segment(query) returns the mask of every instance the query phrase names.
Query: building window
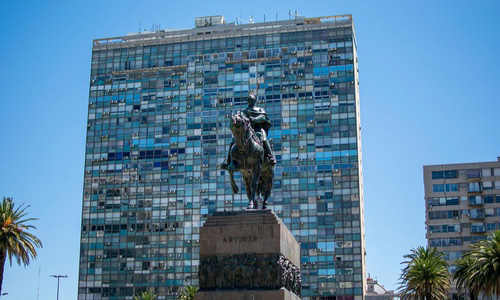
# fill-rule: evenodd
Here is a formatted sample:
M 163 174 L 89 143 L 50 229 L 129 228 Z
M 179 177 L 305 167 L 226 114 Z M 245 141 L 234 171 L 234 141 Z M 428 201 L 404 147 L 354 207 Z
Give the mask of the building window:
M 476 233 L 485 232 L 485 227 L 483 223 L 472 223 L 471 226 L 471 232 Z
M 483 204 L 483 202 L 481 196 L 469 196 L 469 205 L 479 205 Z
M 486 236 L 482 235 L 478 235 L 480 236 L 472 236 L 470 240 L 472 244 L 473 243 L 476 243 L 483 240 L 486 240 Z
M 463 254 L 463 252 L 459 251 L 451 251 L 449 252 L 443 252 L 445 256 L 445 260 L 456 260 L 460 258 Z
M 448 211 L 430 211 L 429 214 L 429 219 L 433 220 L 434 219 L 451 219 L 453 218 L 458 219 L 460 215 L 459 212 L 459 210 L 452 210 Z
M 480 192 L 482 191 L 481 187 L 481 183 L 479 182 L 470 182 L 468 185 L 468 191 L 471 192 Z
M 467 178 L 480 178 L 481 176 L 481 174 L 480 169 L 468 169 L 467 172 Z
M 459 203 L 458 197 L 441 197 L 437 198 L 428 198 L 428 205 L 435 206 L 454 205 L 458 205 Z
M 446 224 L 444 225 L 430 225 L 429 228 L 429 232 L 432 233 L 437 233 L 456 232 L 460 232 L 460 225 L 458 224 L 449 225 L 451 224 Z
M 496 230 L 496 223 L 487 223 L 486 225 L 486 229 L 487 231 L 491 231 Z
M 455 170 L 450 170 L 446 171 L 433 171 L 432 174 L 432 179 L 450 179 L 457 178 L 457 171 Z
M 484 218 L 485 216 L 485 210 L 481 209 L 471 209 L 469 212 L 469 216 L 471 219 L 475 219 Z
M 483 181 L 483 190 L 488 190 L 493 189 L 493 182 L 489 181 L 485 181 L 484 183 Z
M 485 205 L 487 203 L 494 203 L 494 196 L 492 195 L 485 195 L 484 197 L 484 201 Z
M 434 239 L 430 239 L 430 243 L 431 247 L 454 246 L 462 245 L 462 239 L 460 238 L 438 238 Z
M 433 187 L 433 192 L 454 192 L 458 191 L 458 185 L 456 184 L 434 184 Z

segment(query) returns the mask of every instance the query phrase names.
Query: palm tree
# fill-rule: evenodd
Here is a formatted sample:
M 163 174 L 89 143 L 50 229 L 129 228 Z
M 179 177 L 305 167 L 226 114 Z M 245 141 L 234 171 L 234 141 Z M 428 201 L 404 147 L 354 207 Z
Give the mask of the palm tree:
M 469 254 L 475 262 L 479 274 L 475 280 L 475 284 L 479 286 L 486 296 L 491 296 L 494 294 L 498 297 L 500 294 L 500 230 L 494 232 L 491 238 L 472 245 L 472 250 Z
M 37 257 L 36 247 L 42 247 L 42 242 L 35 236 L 27 232 L 30 229 L 37 229 L 33 226 L 26 223 L 36 220 L 36 218 L 25 218 L 27 215 L 26 209 L 30 206 L 24 206 L 22 205 L 16 208 L 11 198 L 4 198 L 0 206 L 0 295 L 1 295 L 3 279 L 4 267 L 7 258 L 8 256 L 11 266 L 13 256 L 17 261 L 18 265 L 21 265 L 21 263 L 25 266 L 29 264 L 30 260 Z
M 469 292 L 470 300 L 477 300 L 479 293 L 481 289 L 480 281 L 481 273 L 478 266 L 477 262 L 470 251 L 469 253 L 464 254 L 463 257 L 457 260 L 456 263 L 457 268 L 455 272 L 452 277 L 456 282 L 457 288 L 460 290 L 466 288 Z
M 421 246 L 410 251 L 413 253 L 403 256 L 410 260 L 402 262 L 407 266 L 402 270 L 400 286 L 398 296 L 402 299 L 420 299 L 431 300 L 435 299 L 442 300 L 447 299 L 447 294 L 450 289 L 450 276 L 447 268 L 448 266 L 443 257 L 444 255 L 436 250 L 436 248 L 427 249 Z
M 155 300 L 157 296 L 158 295 L 148 292 L 143 292 L 140 294 L 138 294 L 134 296 L 134 300 Z
M 177 299 L 180 300 L 194 300 L 195 294 L 198 290 L 198 287 L 194 286 L 185 286 L 181 294 Z

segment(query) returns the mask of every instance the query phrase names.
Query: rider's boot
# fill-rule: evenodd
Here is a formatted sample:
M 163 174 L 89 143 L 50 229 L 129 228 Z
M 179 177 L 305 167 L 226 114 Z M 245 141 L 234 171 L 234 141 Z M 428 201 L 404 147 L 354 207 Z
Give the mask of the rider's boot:
M 270 144 L 269 140 L 266 140 L 264 143 L 266 149 L 268 160 L 269 158 L 269 163 L 272 165 L 276 165 L 277 163 L 274 153 L 274 152 Z

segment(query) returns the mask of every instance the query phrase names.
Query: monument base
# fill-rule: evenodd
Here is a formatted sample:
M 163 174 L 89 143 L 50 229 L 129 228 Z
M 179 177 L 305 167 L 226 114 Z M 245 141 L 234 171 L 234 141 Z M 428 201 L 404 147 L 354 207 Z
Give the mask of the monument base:
M 210 291 L 199 291 L 196 293 L 195 300 L 300 300 L 300 298 L 294 294 L 285 289 L 278 290 L 244 290 Z
M 200 288 L 196 295 L 195 300 L 300 300 L 301 288 L 300 261 L 300 247 L 296 240 L 278 216 L 270 210 L 251 210 L 249 211 L 227 212 L 217 212 L 207 219 L 200 230 L 200 257 L 199 276 Z

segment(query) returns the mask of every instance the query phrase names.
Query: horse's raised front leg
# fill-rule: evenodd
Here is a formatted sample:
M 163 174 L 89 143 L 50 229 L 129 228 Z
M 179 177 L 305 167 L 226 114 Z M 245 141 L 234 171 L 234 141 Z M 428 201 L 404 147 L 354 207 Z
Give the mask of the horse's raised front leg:
M 239 189 L 235 182 L 234 177 L 234 171 L 229 171 L 230 178 L 231 182 L 231 186 L 232 188 L 233 194 L 237 194 L 239 191 Z

